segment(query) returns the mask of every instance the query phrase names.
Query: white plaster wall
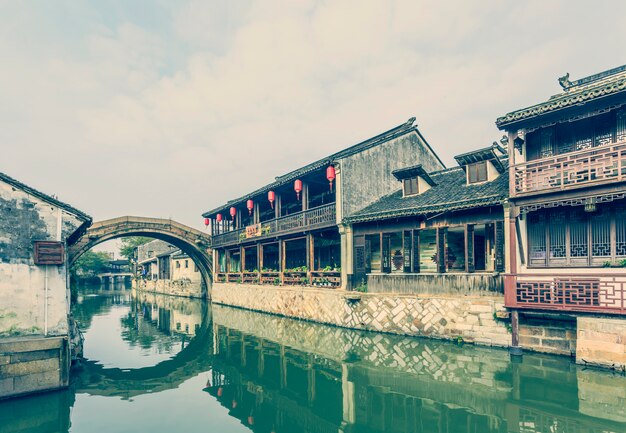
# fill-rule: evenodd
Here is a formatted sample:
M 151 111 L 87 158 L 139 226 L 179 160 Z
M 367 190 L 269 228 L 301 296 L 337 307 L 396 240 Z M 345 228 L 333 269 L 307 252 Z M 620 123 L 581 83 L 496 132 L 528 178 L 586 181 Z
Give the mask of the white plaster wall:
M 67 335 L 67 316 L 69 312 L 67 266 L 46 266 L 34 265 L 34 241 L 45 240 L 64 241 L 84 222 L 80 218 L 48 202 L 4 182 L 0 181 L 0 336 L 43 334 L 47 322 L 49 335 Z M 48 289 L 46 314 L 46 271 Z

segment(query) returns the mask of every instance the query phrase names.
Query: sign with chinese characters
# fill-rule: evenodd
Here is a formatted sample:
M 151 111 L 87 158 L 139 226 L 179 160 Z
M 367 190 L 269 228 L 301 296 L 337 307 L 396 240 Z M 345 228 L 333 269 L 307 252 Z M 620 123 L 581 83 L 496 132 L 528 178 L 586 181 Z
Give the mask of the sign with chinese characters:
M 262 235 L 261 224 L 260 223 L 247 226 L 245 230 L 246 232 L 246 238 L 258 237 Z

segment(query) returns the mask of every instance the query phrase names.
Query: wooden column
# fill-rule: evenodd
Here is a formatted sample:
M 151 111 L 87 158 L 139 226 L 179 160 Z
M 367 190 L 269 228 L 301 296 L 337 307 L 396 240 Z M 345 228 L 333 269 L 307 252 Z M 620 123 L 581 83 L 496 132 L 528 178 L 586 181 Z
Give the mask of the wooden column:
M 279 268 L 281 284 L 285 283 L 284 282 L 284 273 L 286 260 L 285 247 L 284 243 L 286 243 L 282 240 L 278 241 L 279 263 Z
M 302 210 L 304 211 L 308 210 L 308 203 L 309 199 L 308 188 L 308 183 L 304 182 L 303 183 L 301 196 L 302 206 Z
M 253 220 L 254 224 L 258 224 L 260 221 L 260 207 L 258 202 L 256 201 L 254 202 L 253 215 Z
M 245 250 L 241 245 L 240 247 L 240 271 L 242 274 L 245 270 Z
M 314 269 L 314 239 L 312 234 L 308 233 L 306 236 L 306 251 L 307 255 L 306 264 L 308 270 L 306 275 L 310 283 L 311 281 L 311 273 Z
M 275 218 L 279 218 L 281 215 L 281 205 L 282 199 L 280 194 L 278 193 L 276 193 L 275 203 L 274 206 L 275 214 Z
M 257 251 L 257 269 L 259 272 L 259 274 L 262 270 L 263 264 L 262 250 L 262 246 L 259 242 L 256 247 Z

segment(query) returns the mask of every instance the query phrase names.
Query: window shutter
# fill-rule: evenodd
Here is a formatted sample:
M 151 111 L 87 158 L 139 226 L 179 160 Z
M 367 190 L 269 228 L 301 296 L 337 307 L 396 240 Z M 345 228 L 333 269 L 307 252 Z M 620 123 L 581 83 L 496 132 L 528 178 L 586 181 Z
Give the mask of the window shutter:
M 411 231 L 408 230 L 403 232 L 403 247 L 404 263 L 404 267 L 403 271 L 406 273 L 411 273 L 412 245 L 412 240 Z
M 389 234 L 382 234 L 382 243 L 381 247 L 382 253 L 382 271 L 385 273 L 390 273 L 391 271 L 390 243 L 391 239 Z
M 446 262 L 447 254 L 445 246 L 446 246 L 445 237 L 446 232 L 444 228 L 437 228 L 437 273 L 446 273 Z
M 496 221 L 495 226 L 495 270 L 498 272 L 505 272 L 504 242 L 504 221 Z
M 34 263 L 37 265 L 63 265 L 65 261 L 65 254 L 64 245 L 62 242 L 48 241 L 34 241 Z
M 420 271 L 420 267 L 419 244 L 419 231 L 415 229 L 412 233 L 413 237 L 413 246 L 412 251 L 413 255 L 412 266 L 412 272 L 417 273 L 421 272 Z
M 474 225 L 467 225 L 466 228 L 466 270 L 471 273 L 475 271 L 474 248 Z

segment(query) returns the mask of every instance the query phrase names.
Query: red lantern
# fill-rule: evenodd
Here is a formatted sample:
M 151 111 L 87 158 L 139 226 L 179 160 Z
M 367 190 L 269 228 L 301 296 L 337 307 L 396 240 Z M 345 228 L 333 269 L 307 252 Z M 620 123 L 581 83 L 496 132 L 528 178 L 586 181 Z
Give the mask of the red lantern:
M 300 193 L 302 190 L 302 181 L 298 179 L 294 181 L 294 189 L 297 194 L 298 201 L 300 198 Z
M 248 201 L 247 199 L 247 209 L 249 210 L 249 214 L 250 216 L 254 207 L 254 205 L 253 200 L 249 199 Z
M 217 222 L 221 222 L 222 220 L 222 215 L 221 213 L 216 215 L 216 220 Z
M 209 218 L 205 218 L 204 221 L 205 227 L 209 225 L 210 221 Z
M 231 207 L 230 210 L 230 215 L 232 218 L 233 221 L 237 212 L 236 208 L 235 207 Z
M 219 387 L 217 391 L 217 396 L 220 397 L 223 395 L 223 388 L 221 387 Z
M 326 176 L 330 184 L 330 190 L 332 193 L 332 185 L 333 181 L 336 177 L 336 173 L 335 169 L 332 165 L 328 167 L 326 171 Z
M 275 200 L 275 192 L 271 190 L 269 191 L 268 192 L 268 199 L 271 205 L 272 210 L 273 208 L 273 204 Z

